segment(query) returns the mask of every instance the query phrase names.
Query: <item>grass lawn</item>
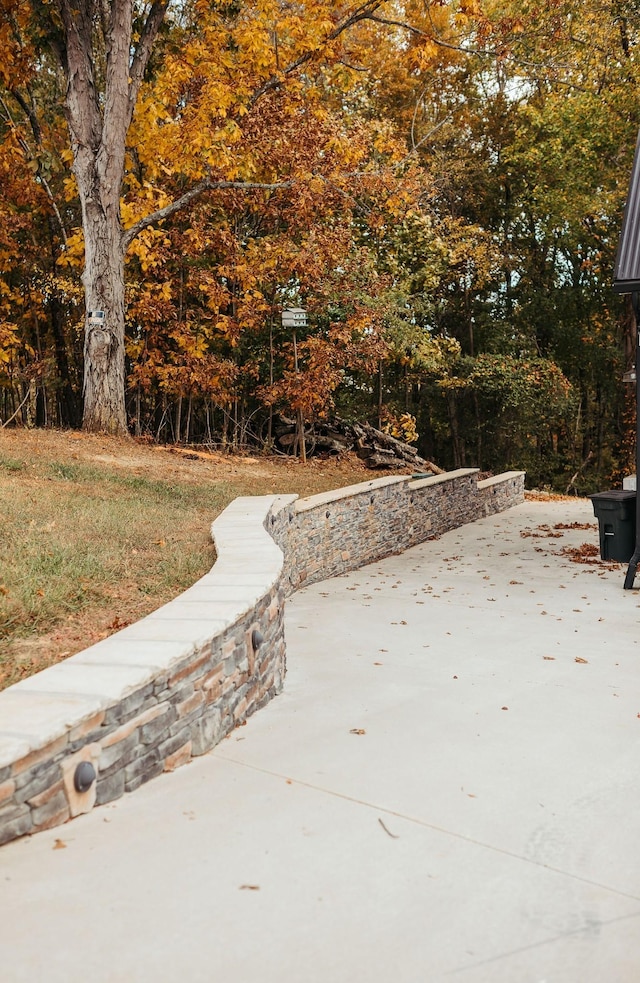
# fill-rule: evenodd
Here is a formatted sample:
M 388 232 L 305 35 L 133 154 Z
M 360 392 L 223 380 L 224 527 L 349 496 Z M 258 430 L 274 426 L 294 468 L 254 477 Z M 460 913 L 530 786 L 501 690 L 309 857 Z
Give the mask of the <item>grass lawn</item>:
M 194 582 L 211 567 L 216 557 L 209 536 L 210 523 L 236 496 L 294 492 L 302 496 L 370 479 L 372 475 L 355 456 L 322 461 L 313 459 L 305 466 L 289 458 L 236 457 L 192 453 L 103 436 L 71 432 L 0 429 L 0 508 L 3 519 L 0 541 L 0 689 L 58 661 L 151 612 Z

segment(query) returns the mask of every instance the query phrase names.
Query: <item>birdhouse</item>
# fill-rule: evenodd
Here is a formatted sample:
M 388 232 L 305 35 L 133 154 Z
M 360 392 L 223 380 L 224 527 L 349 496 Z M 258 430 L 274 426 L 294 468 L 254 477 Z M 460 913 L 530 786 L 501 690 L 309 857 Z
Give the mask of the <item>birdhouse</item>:
M 296 328 L 301 328 L 306 326 L 307 322 L 307 313 L 305 309 L 299 308 L 285 308 L 282 312 L 282 321 L 283 327 Z

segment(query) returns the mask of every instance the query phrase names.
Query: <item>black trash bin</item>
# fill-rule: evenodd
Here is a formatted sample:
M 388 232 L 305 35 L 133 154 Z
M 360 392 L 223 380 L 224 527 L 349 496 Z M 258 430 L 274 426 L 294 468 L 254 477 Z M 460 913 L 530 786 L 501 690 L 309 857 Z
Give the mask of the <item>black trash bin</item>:
M 600 553 L 602 559 L 628 563 L 634 553 L 636 537 L 636 491 L 613 490 L 590 495 L 594 511 L 599 523 Z

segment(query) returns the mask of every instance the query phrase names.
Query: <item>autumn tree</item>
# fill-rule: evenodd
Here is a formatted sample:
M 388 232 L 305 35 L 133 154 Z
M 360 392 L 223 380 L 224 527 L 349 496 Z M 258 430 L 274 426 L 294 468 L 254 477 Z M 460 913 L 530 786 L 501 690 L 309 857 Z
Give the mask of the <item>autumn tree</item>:
M 433 252 L 434 241 L 418 249 L 410 262 L 415 274 L 407 283 L 411 306 L 428 332 L 458 339 L 465 360 L 487 353 L 516 361 L 525 376 L 530 359 L 543 358 L 554 364 L 574 385 L 573 417 L 540 442 L 536 467 L 546 457 L 549 473 L 573 472 L 588 458 L 587 481 L 602 481 L 615 462 L 612 453 L 622 404 L 623 336 L 630 320 L 609 286 L 638 122 L 637 89 L 639 18 L 634 4 L 492 2 L 465 5 L 472 17 L 451 19 L 442 10 L 436 31 L 422 20 L 400 26 L 407 39 L 402 56 L 391 63 L 380 48 L 380 71 L 374 95 L 384 112 L 403 122 L 408 146 L 432 178 L 429 223 L 435 229 L 451 223 L 468 234 L 457 263 L 442 253 L 448 270 L 422 293 L 420 283 L 420 256 Z M 463 433 L 478 462 L 486 419 L 488 391 L 456 383 L 449 387 L 444 413 L 449 416 L 448 428 L 432 417 L 438 394 L 422 385 L 419 397 L 428 392 L 432 407 L 413 407 L 439 429 L 440 456 L 462 451 L 454 432 Z M 500 397 L 497 376 L 490 374 L 484 378 Z M 488 462 L 489 441 L 484 440 L 484 459 Z
M 196 3 L 178 8 L 170 15 L 168 0 L 138 6 L 133 0 L 116 0 L 108 6 L 93 0 L 31 1 L 31 20 L 19 22 L 7 4 L 3 27 L 16 51 L 31 50 L 31 72 L 41 71 L 48 52 L 52 52 L 64 79 L 65 107 L 84 234 L 84 286 L 87 312 L 84 353 L 84 428 L 126 433 L 125 392 L 125 255 L 134 240 L 146 229 L 190 204 L 197 196 L 223 187 L 271 189 L 289 182 L 298 175 L 267 174 L 270 167 L 238 151 L 246 125 L 254 120 L 265 96 L 301 78 L 304 68 L 340 58 L 340 36 L 378 10 L 381 0 L 371 0 L 336 10 L 333 5 L 315 0 L 293 9 L 275 2 L 257 6 Z M 159 136 L 158 150 L 169 149 L 174 155 L 161 163 L 173 169 L 180 186 L 176 196 L 127 224 L 123 219 L 122 198 L 126 171 L 136 160 L 136 147 L 127 145 L 136 107 Z M 171 61 L 171 72 L 165 75 L 165 105 L 145 103 L 145 76 L 162 71 L 162 61 Z M 156 42 L 166 26 L 165 47 Z

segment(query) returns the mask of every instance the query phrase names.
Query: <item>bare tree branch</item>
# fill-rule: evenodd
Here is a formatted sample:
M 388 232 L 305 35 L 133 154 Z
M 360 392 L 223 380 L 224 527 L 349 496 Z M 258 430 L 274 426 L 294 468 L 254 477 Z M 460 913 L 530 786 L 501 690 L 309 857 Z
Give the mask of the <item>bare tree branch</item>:
M 208 191 L 224 190 L 233 189 L 243 191 L 254 191 L 258 190 L 273 191 L 289 188 L 294 184 L 293 180 L 273 183 L 231 181 L 213 181 L 205 179 L 195 185 L 179 198 L 163 208 L 156 211 L 141 219 L 123 233 L 123 245 L 126 250 L 133 240 L 146 228 L 168 218 L 176 212 L 184 208 Z
M 434 33 L 426 32 L 406 22 L 372 15 L 367 19 L 386 26 L 394 26 L 405 30 L 418 36 L 426 38 L 437 46 L 466 54 L 473 54 L 487 57 L 491 57 L 495 56 L 496 52 L 488 49 L 478 49 L 446 42 Z
M 10 124 L 23 151 L 28 160 L 34 160 L 37 165 L 37 172 L 38 178 L 49 200 L 57 220 L 65 246 L 67 245 L 67 235 L 64 223 L 50 186 L 44 175 L 38 154 L 33 151 L 24 137 L 20 134 L 10 111 L 4 99 L 0 99 Z M 34 109 L 27 102 L 18 90 L 11 90 L 10 94 L 15 100 L 28 118 L 38 148 L 42 150 L 42 134 L 40 124 Z
M 148 15 L 131 64 L 130 73 L 131 80 L 129 89 L 130 117 L 132 117 L 139 91 L 154 43 L 165 16 L 169 4 L 167 0 L 155 0 Z
M 268 92 L 280 87 L 285 79 L 313 59 L 324 46 L 336 39 L 347 30 L 362 21 L 375 19 L 372 14 L 384 4 L 385 0 L 368 0 L 356 8 L 330 31 L 316 49 L 307 52 L 297 58 L 278 74 L 273 76 L 255 91 L 248 103 L 248 107 L 252 108 L 259 99 Z

